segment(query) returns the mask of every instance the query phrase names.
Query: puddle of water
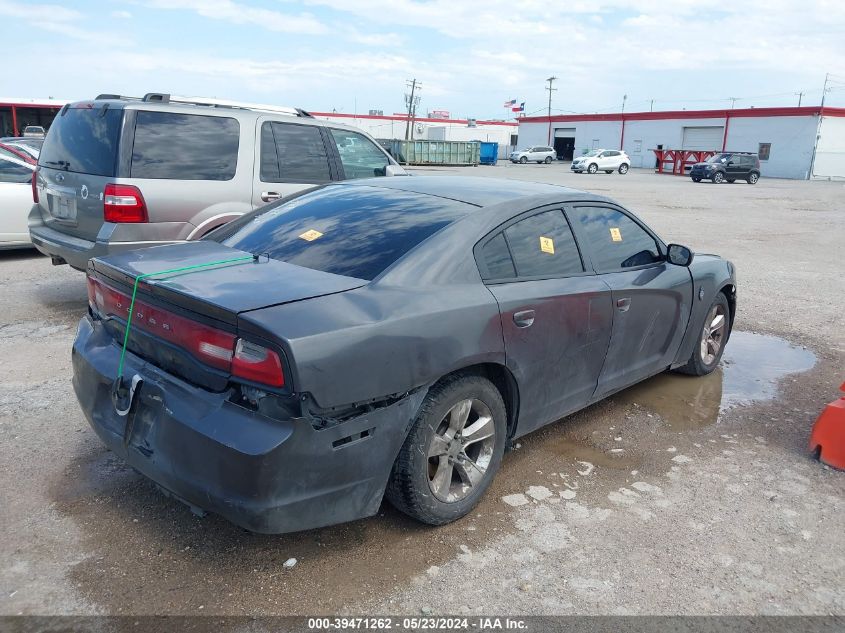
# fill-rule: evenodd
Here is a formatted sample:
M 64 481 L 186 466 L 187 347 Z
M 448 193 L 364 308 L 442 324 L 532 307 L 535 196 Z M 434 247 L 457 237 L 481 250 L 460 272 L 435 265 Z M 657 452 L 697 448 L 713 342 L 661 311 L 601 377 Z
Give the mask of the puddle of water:
M 615 400 L 631 404 L 635 403 L 660 415 L 675 430 L 685 430 L 699 428 L 716 422 L 721 414 L 734 407 L 773 399 L 777 393 L 778 381 L 786 375 L 810 370 L 815 363 L 815 356 L 808 350 L 794 346 L 781 338 L 747 332 L 735 331 L 728 342 L 720 365 L 711 375 L 701 377 L 664 373 L 615 395 Z

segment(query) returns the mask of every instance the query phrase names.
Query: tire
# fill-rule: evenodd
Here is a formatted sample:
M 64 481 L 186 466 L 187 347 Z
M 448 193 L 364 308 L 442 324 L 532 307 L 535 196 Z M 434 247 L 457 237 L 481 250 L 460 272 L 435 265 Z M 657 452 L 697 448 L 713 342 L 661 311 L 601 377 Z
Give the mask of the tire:
M 551 164 L 552 162 L 552 158 L 550 157 L 546 157 L 544 161 L 545 164 Z
M 753 172 L 748 176 L 747 181 L 747 183 L 752 185 L 756 184 L 759 179 L 759 174 L 755 173 L 757 172 Z
M 597 164 L 593 163 L 589 165 L 588 170 L 587 168 L 588 173 L 593 174 L 597 173 L 598 169 L 598 168 Z
M 724 174 L 721 172 L 716 172 L 712 177 L 712 182 L 715 184 L 720 184 L 724 182 L 725 180 Z
M 459 519 L 472 510 L 485 493 L 500 465 L 504 451 L 507 431 L 506 410 L 501 394 L 488 379 L 470 374 L 457 374 L 446 378 L 431 389 L 422 404 L 411 429 L 394 463 L 385 495 L 392 505 L 402 512 L 424 523 L 432 525 L 442 525 Z M 491 431 L 492 435 L 468 444 L 452 429 L 467 430 L 488 414 L 491 420 L 476 431 Z M 470 474 L 480 472 L 460 459 L 462 449 L 473 463 L 484 466 L 484 472 L 473 482 Z M 459 405 L 470 402 L 470 408 L 461 427 Z M 452 423 L 452 415 L 457 409 L 456 422 Z M 455 456 L 450 458 L 450 452 L 460 448 Z M 450 432 L 453 438 L 447 441 Z M 466 485 L 468 478 L 472 485 Z
M 528 162 L 527 157 L 523 156 L 521 157 L 520 157 L 519 161 L 521 164 L 525 164 Z
M 692 177 L 693 182 L 698 183 L 700 183 L 702 179 L 699 177 Z
M 619 166 L 618 170 L 619 174 L 623 175 L 627 173 L 630 167 L 626 164 L 624 163 Z
M 686 365 L 676 369 L 677 372 L 697 376 L 701 376 L 711 373 L 718 365 L 730 336 L 731 323 L 730 318 L 730 308 L 726 296 L 720 291 L 707 311 L 704 324 L 699 334 L 699 341 Z M 717 350 L 710 342 L 718 331 L 718 346 Z M 712 326 L 721 315 L 721 322 L 715 330 Z

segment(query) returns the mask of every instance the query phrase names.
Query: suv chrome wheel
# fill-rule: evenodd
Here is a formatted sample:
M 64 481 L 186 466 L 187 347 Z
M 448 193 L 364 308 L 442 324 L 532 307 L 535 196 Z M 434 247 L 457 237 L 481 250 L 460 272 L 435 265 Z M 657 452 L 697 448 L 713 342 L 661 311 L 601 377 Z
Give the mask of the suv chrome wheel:
M 450 503 L 464 499 L 485 476 L 493 456 L 496 437 L 495 427 L 492 414 L 487 405 L 477 399 L 466 399 L 455 404 L 441 421 L 432 438 L 427 451 L 429 487 L 436 498 L 443 502 Z
M 724 341 L 726 331 L 727 317 L 723 304 L 717 303 L 711 309 L 705 321 L 700 344 L 700 349 L 701 361 L 708 366 L 712 365 L 718 357 Z
M 717 184 L 724 182 L 725 178 L 722 172 L 717 172 L 712 176 L 712 181 Z
M 759 178 L 759 175 L 755 173 L 751 173 L 748 178 L 748 183 L 751 184 L 756 184 Z

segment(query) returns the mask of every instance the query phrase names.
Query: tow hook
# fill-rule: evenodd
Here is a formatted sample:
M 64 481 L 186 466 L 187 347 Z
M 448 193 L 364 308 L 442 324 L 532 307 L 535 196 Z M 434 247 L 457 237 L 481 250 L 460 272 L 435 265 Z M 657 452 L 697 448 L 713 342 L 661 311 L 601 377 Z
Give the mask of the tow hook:
M 121 375 L 113 384 L 111 396 L 113 404 L 118 415 L 122 417 L 126 416 L 131 408 L 136 391 L 143 381 L 142 377 L 136 373 L 132 378 L 131 383 L 128 389 L 124 383 L 124 379 Z

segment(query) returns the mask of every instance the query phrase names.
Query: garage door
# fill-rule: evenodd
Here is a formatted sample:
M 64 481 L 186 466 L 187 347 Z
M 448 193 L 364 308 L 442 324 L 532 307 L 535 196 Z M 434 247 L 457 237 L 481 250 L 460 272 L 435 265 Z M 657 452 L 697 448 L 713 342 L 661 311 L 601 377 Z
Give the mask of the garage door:
M 564 138 L 575 137 L 575 128 L 556 128 L 554 131 L 555 138 Z
M 699 150 L 720 150 L 722 146 L 724 131 L 724 126 L 703 126 L 699 127 L 684 127 L 682 149 Z

